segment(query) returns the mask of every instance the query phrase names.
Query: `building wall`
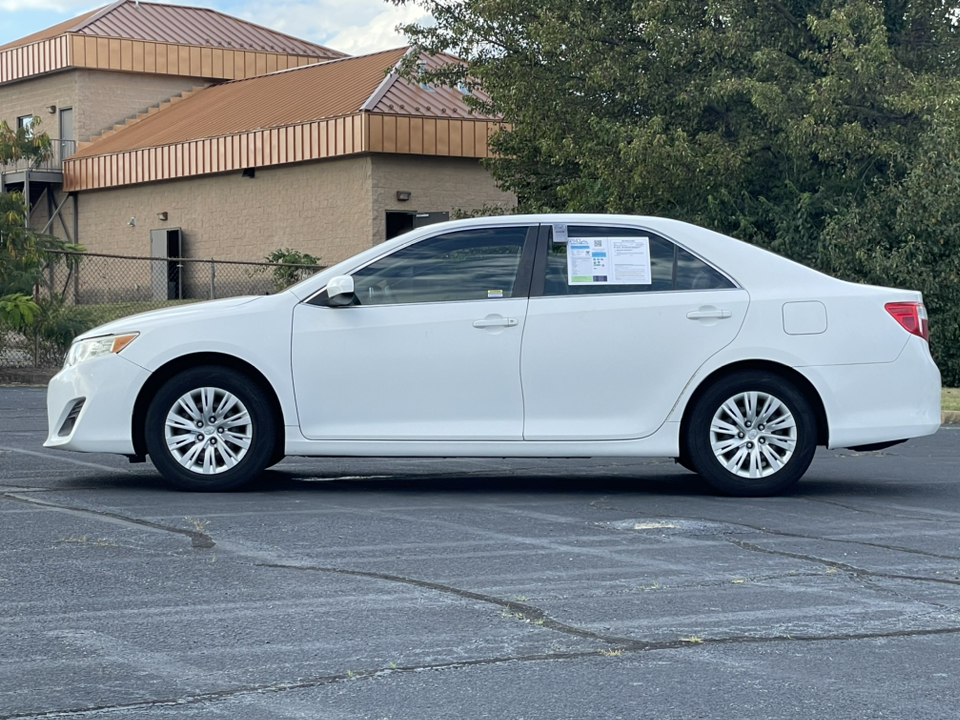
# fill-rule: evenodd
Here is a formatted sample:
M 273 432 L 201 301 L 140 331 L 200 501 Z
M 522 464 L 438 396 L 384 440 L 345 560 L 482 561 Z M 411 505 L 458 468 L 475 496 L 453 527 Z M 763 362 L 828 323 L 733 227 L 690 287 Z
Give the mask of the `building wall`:
M 255 178 L 243 178 L 239 172 L 79 193 L 80 242 L 91 252 L 131 255 L 149 255 L 151 229 L 182 228 L 187 258 L 258 261 L 277 248 L 289 248 L 319 257 L 324 265 L 333 264 L 386 239 L 385 219 L 387 211 L 424 212 L 475 210 L 487 205 L 515 206 L 515 196 L 500 191 L 478 160 L 404 155 L 365 155 L 257 169 Z M 398 189 L 411 192 L 411 200 L 402 202 L 395 200 Z M 156 219 L 160 212 L 167 212 L 167 221 Z M 136 218 L 136 227 L 129 226 L 129 218 Z
M 29 80 L 0 85 L 0 120 L 4 120 L 14 129 L 18 116 L 35 115 L 41 118 L 40 130 L 52 138 L 59 138 L 58 114 L 48 114 L 46 107 L 54 104 L 58 109 L 69 107 L 78 108 L 79 102 L 77 71 L 69 71 L 33 78 Z
M 59 139 L 58 111 L 63 108 L 74 108 L 75 138 L 79 141 L 86 141 L 130 117 L 174 96 L 203 84 L 202 80 L 170 76 L 84 70 L 71 70 L 0 85 L 0 120 L 5 120 L 14 128 L 18 117 L 33 114 L 41 118 L 41 130 L 53 139 Z M 58 112 L 50 115 L 45 108 L 54 104 Z
M 372 155 L 373 167 L 373 233 L 375 242 L 386 240 L 386 213 L 391 211 L 410 212 L 447 212 L 479 210 L 485 206 L 515 207 L 518 202 L 514 194 L 501 191 L 478 159 L 392 154 Z M 402 202 L 396 199 L 397 190 L 411 192 L 410 200 Z
M 80 141 L 86 141 L 130 117 L 174 96 L 205 84 L 202 80 L 174 76 L 89 70 L 77 70 L 78 101 L 75 105 L 76 138 Z
M 254 178 L 243 178 L 239 172 L 79 193 L 79 218 L 80 241 L 90 252 L 149 256 L 151 230 L 182 228 L 186 257 L 223 260 L 258 261 L 277 248 L 289 248 L 317 256 L 323 264 L 330 265 L 370 246 L 372 234 L 371 165 L 370 157 L 356 156 L 316 162 L 257 169 Z M 160 212 L 167 212 L 167 221 L 157 220 Z M 129 226 L 130 218 L 136 218 L 136 227 Z

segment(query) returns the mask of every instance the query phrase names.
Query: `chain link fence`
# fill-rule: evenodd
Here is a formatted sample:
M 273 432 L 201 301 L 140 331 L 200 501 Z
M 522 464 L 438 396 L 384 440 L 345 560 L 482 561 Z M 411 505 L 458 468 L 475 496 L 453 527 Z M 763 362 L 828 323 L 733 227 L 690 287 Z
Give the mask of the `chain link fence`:
M 0 367 L 52 367 L 60 364 L 64 353 L 73 337 L 83 331 L 124 316 L 183 303 L 246 295 L 262 295 L 277 292 L 320 270 L 322 266 L 176 258 L 139 257 L 88 253 L 52 252 L 34 294 L 41 310 L 26 332 L 18 332 L 0 322 Z

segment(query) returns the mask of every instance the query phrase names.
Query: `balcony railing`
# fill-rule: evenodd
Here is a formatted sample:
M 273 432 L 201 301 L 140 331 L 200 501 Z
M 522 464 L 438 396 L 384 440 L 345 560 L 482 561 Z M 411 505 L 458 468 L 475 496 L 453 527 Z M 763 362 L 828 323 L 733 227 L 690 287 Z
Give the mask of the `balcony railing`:
M 75 140 L 68 140 L 51 139 L 50 156 L 38 165 L 27 159 L 22 159 L 11 163 L 2 168 L 3 173 L 21 172 L 27 170 L 36 170 L 48 172 L 61 172 L 64 160 L 74 154 L 77 149 Z

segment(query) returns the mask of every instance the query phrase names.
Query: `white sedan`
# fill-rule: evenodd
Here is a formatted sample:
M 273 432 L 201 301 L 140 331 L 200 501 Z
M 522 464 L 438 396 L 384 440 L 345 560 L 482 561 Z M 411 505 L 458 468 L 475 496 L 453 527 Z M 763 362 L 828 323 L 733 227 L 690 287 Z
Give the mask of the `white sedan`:
M 817 447 L 875 449 L 936 432 L 940 419 L 940 374 L 929 352 L 927 319 L 921 293 L 842 282 L 743 242 L 682 222 L 650 217 L 594 215 L 543 215 L 484 218 L 432 225 L 379 245 L 273 296 L 235 298 L 166 309 L 117 320 L 78 336 L 48 390 L 49 448 L 149 457 L 165 478 L 182 489 L 220 491 L 242 486 L 285 456 L 569 457 L 614 456 L 672 456 L 724 494 L 763 495 L 784 491 L 804 475 Z

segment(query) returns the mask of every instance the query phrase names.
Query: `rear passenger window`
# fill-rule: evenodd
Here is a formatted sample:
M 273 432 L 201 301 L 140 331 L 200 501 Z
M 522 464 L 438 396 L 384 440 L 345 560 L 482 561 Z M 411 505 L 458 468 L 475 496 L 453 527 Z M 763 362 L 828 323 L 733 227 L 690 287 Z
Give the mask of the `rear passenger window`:
M 567 243 L 553 243 L 551 227 L 544 287 L 544 296 L 651 292 L 681 290 L 720 289 L 736 287 L 726 277 L 673 242 L 643 230 L 616 227 L 568 226 L 568 236 L 574 238 L 647 237 L 649 241 L 651 280 L 650 284 L 569 284 L 567 265 Z
M 699 290 L 731 288 L 735 286 L 724 276 L 707 264 L 684 249 L 677 247 L 675 290 Z

